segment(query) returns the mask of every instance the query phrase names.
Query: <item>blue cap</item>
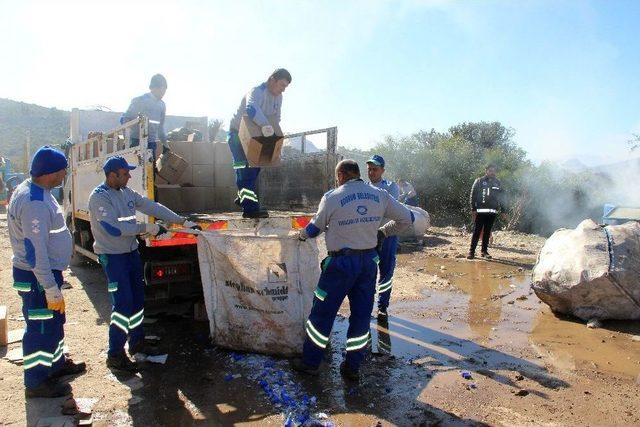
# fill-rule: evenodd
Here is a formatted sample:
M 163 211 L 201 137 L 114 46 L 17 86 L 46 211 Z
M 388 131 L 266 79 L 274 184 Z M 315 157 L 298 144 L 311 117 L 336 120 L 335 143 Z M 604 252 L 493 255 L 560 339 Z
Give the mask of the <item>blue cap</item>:
M 368 163 L 372 163 L 376 165 L 384 168 L 385 166 L 385 161 L 382 156 L 376 155 L 372 155 L 370 159 L 365 162 Z
M 123 169 L 134 170 L 137 166 L 128 164 L 125 158 L 121 156 L 110 156 L 106 161 L 103 167 L 104 173 L 115 172 L 119 170 L 119 169 Z
M 43 146 L 36 151 L 32 160 L 30 172 L 31 176 L 36 177 L 49 174 L 54 173 L 67 168 L 68 164 L 66 157 L 62 152 L 49 146 Z

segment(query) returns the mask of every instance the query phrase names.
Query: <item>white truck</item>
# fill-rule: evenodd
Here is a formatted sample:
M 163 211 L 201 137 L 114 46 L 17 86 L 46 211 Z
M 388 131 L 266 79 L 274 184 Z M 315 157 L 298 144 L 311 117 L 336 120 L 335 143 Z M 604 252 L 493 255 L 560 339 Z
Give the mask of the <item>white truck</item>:
M 270 219 L 243 219 L 239 210 L 233 203 L 236 193 L 234 172 L 228 144 L 221 142 L 188 142 L 170 142 L 171 149 L 190 163 L 180 183 L 166 184 L 157 174 L 153 162 L 154 154 L 148 147 L 150 121 L 142 116 L 107 132 L 93 133 L 87 140 L 79 141 L 79 119 L 76 113 L 71 120 L 70 172 L 65 183 L 64 202 L 68 225 L 73 234 L 75 259 L 79 261 L 85 258 L 98 260 L 92 249 L 93 241 L 89 221 L 88 198 L 93 189 L 104 181 L 103 165 L 107 157 L 118 154 L 125 157 L 130 164 L 139 165 L 132 173 L 128 186 L 143 195 L 164 205 L 198 223 L 206 230 L 245 229 L 258 229 L 264 227 L 298 229 L 306 226 L 324 193 L 334 186 L 333 171 L 340 157 L 336 152 L 337 128 L 330 128 L 287 135 L 281 167 L 263 169 L 259 183 L 259 192 L 263 205 L 270 210 Z M 167 238 L 157 239 L 152 236 L 140 241 L 140 251 L 143 258 L 146 284 L 154 290 L 148 293 L 157 299 L 191 294 L 200 292 L 196 239 L 192 234 L 174 232 Z M 326 139 L 326 148 L 309 153 L 307 148 Z M 138 222 L 155 222 L 153 218 L 137 212 Z M 180 225 L 164 224 L 169 228 L 180 228 Z M 138 139 L 130 137 L 135 128 Z

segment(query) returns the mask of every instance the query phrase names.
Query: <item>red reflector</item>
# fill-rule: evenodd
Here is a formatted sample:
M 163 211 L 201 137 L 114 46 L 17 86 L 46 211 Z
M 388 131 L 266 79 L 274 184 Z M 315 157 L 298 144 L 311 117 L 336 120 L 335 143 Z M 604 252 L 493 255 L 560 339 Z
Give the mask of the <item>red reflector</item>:
M 154 270 L 154 275 L 156 278 L 160 278 L 164 277 L 164 269 L 161 267 L 155 267 Z
M 228 221 L 224 220 L 219 220 L 211 223 L 206 226 L 206 229 L 213 230 L 226 230 L 228 226 Z
M 298 216 L 292 218 L 292 228 L 296 229 L 300 229 L 304 228 L 308 225 L 312 218 L 311 216 Z

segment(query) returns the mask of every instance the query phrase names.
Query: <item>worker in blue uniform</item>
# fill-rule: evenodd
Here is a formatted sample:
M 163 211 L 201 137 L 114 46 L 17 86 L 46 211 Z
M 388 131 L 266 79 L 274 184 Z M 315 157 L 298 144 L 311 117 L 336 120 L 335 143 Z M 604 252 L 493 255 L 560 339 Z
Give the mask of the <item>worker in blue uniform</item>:
M 149 119 L 148 140 L 148 148 L 155 153 L 158 140 L 162 145 L 162 153 L 166 152 L 170 150 L 166 135 L 164 128 L 164 124 L 166 115 L 166 105 L 162 99 L 166 93 L 167 89 L 167 82 L 165 77 L 161 74 L 155 74 L 151 79 L 149 86 L 149 92 L 132 99 L 131 103 L 120 119 L 121 124 L 136 119 L 139 115 L 143 115 Z M 134 127 L 131 131 L 131 147 L 139 145 L 139 129 Z
M 257 183 L 260 167 L 251 167 L 248 163 L 238 135 L 242 117 L 246 116 L 261 128 L 262 136 L 269 137 L 274 135 L 274 129 L 268 118 L 272 116 L 279 125 L 280 121 L 283 93 L 292 80 L 291 74 L 285 69 L 281 68 L 275 70 L 267 80 L 254 88 L 242 98 L 239 108 L 231 120 L 228 138 L 228 144 L 232 154 L 238 192 L 234 202 L 243 208 L 243 218 L 263 218 L 268 217 L 268 211 L 261 209 L 257 192 Z
M 51 193 L 51 189 L 61 185 L 66 174 L 67 160 L 62 152 L 47 146 L 38 149 L 33 158 L 30 169 L 31 178 L 24 181 L 16 188 L 9 204 L 7 217 L 9 236 L 13 252 L 13 286 L 19 293 L 22 299 L 22 312 L 27 325 L 22 339 L 25 392 L 25 397 L 60 397 L 71 393 L 70 384 L 59 381 L 62 376 L 81 373 L 86 370 L 85 362 L 75 363 L 63 354 L 64 340 L 65 303 L 61 290 L 63 279 L 62 273 L 68 266 L 72 252 L 72 239 L 64 218 L 62 209 Z
M 129 353 L 132 357 L 137 353 L 150 353 L 144 345 L 144 334 L 142 324 L 144 317 L 144 280 L 142 263 L 138 250 L 137 235 L 146 234 L 157 236 L 167 232 L 166 228 L 156 223 L 137 223 L 136 218 L 136 210 L 173 224 L 181 224 L 186 228 L 201 229 L 197 224 L 175 213 L 164 206 L 141 195 L 127 187 L 131 171 L 137 167 L 127 163 L 126 159 L 120 156 L 112 156 L 104 163 L 105 182 L 94 189 L 89 199 L 90 223 L 94 241 L 94 250 L 107 276 L 107 287 L 112 303 L 112 311 L 109 330 L 109 347 L 107 361 L 107 366 L 112 369 L 133 372 L 137 371 L 137 366 L 127 357 L 124 347 L 128 339 Z
M 393 276 L 396 264 L 396 256 L 398 244 L 398 236 L 390 236 L 386 237 L 379 252 L 380 259 L 379 268 L 379 274 L 377 286 L 378 300 L 378 320 L 386 320 L 388 316 L 388 309 L 393 281 Z M 370 184 L 376 187 L 387 191 L 393 198 L 397 200 L 400 193 L 398 185 L 394 182 L 383 179 L 383 175 L 385 171 L 385 162 L 384 158 L 378 155 L 373 155 L 367 162 L 367 170 Z
M 324 231 L 328 255 L 321 264 L 321 273 L 314 297 L 313 307 L 305 326 L 306 335 L 302 359 L 292 360 L 293 369 L 317 376 L 324 351 L 327 347 L 335 316 L 345 297 L 349 298 L 350 314 L 346 345 L 346 358 L 340 368 L 343 376 L 351 380 L 357 380 L 366 349 L 370 341 L 369 321 L 374 301 L 378 256 L 376 248 L 386 236 L 395 234 L 410 226 L 413 219 L 411 211 L 394 199 L 388 192 L 374 187 L 361 180 L 358 164 L 352 160 L 343 160 L 336 166 L 336 176 L 339 187 L 325 194 L 321 200 L 318 211 L 307 227 L 300 231 L 298 238 L 303 239 L 316 237 Z M 384 217 L 392 220 L 381 227 Z

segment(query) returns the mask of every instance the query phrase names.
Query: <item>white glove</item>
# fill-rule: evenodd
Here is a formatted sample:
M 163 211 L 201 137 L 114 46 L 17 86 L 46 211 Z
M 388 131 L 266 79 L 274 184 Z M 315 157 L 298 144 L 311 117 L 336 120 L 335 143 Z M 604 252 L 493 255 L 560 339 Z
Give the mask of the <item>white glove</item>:
M 200 226 L 196 223 L 189 220 L 187 220 L 183 223 L 183 227 L 190 229 L 197 230 L 202 230 L 202 227 Z
M 51 310 L 59 311 L 61 313 L 65 313 L 65 304 L 64 299 L 60 290 L 57 285 L 48 288 L 44 288 L 45 296 L 47 304 L 47 308 Z
M 262 126 L 261 130 L 264 137 L 269 137 L 274 135 L 274 130 L 272 126 L 271 125 Z
M 299 230 L 292 236 L 292 237 L 297 240 L 301 241 L 305 241 L 307 240 L 307 236 L 305 230 L 303 229 Z
M 159 230 L 159 225 L 154 223 L 146 223 L 145 226 L 145 233 L 149 234 L 154 236 L 158 234 Z
M 167 232 L 166 228 L 156 223 L 149 223 L 145 224 L 145 232 L 154 236 L 158 236 Z

